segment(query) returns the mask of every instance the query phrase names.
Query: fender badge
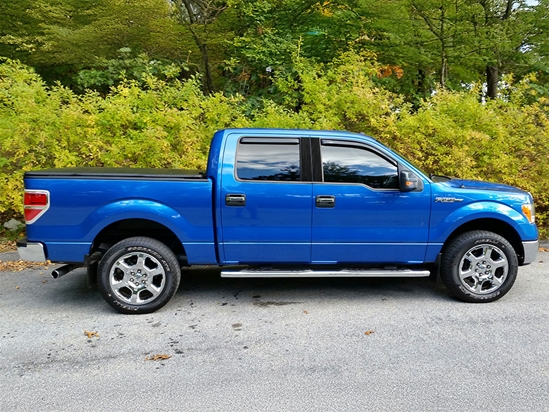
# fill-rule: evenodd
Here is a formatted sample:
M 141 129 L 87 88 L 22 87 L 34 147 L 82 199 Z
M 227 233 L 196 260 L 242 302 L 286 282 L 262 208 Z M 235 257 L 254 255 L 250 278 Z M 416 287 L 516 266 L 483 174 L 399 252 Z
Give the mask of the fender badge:
M 435 200 L 435 202 L 447 203 L 462 202 L 463 200 L 462 198 L 446 197 L 436 197 Z

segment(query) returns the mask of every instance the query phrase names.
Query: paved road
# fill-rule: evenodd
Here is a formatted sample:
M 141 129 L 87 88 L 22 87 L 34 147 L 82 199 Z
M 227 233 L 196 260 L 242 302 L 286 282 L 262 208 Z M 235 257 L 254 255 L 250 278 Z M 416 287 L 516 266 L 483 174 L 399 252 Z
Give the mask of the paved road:
M 116 314 L 101 298 L 97 288 L 88 289 L 83 269 L 54 281 L 41 269 L 0 273 L 0 411 L 124 411 L 504 411 L 549 411 L 549 252 L 540 252 L 536 263 L 521 269 L 516 285 L 504 299 L 490 304 L 468 304 L 455 301 L 442 286 L 425 279 L 296 279 L 247 280 L 221 279 L 215 271 L 187 273 L 181 288 L 171 302 L 156 314 L 136 316 Z M 169 355 L 168 359 L 148 360 L 156 355 Z M 83 331 L 96 332 L 98 336 L 86 336 Z

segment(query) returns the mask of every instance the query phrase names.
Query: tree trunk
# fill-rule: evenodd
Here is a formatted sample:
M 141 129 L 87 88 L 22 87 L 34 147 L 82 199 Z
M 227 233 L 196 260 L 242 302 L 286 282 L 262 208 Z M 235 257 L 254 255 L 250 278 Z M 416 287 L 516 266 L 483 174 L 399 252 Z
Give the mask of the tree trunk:
M 441 65 L 440 80 L 440 84 L 442 88 L 446 88 L 446 83 L 448 71 L 448 67 L 447 60 L 445 54 L 443 54 L 441 60 Z
M 496 18 L 501 21 L 505 21 L 509 19 L 513 13 L 513 8 L 517 0 L 505 0 L 505 10 L 502 14 L 498 16 L 493 2 L 485 0 L 482 0 L 478 2 L 483 7 L 485 16 L 485 26 L 491 28 L 495 24 L 493 19 Z M 498 94 L 499 72 L 500 68 L 503 69 L 502 61 L 498 61 L 498 64 L 494 65 L 486 65 L 486 73 L 487 91 L 486 95 L 487 99 L 496 99 Z M 496 58 L 499 59 L 500 57 L 498 53 L 496 53 Z
M 186 10 L 188 15 L 188 27 L 191 32 L 193 38 L 200 51 L 203 65 L 203 88 L 205 94 L 211 94 L 213 91 L 213 83 L 210 64 L 209 63 L 208 47 L 206 41 L 200 36 L 196 30 L 195 25 L 197 22 L 195 16 L 195 12 L 189 0 L 182 0 L 182 3 Z M 208 22 L 204 22 L 205 29 Z
M 207 45 L 206 43 L 197 41 L 197 44 L 201 52 L 204 69 L 204 75 L 203 84 L 205 94 L 209 94 L 213 93 L 214 88 L 213 83 L 210 64 L 209 63 L 209 58 Z
M 499 72 L 497 66 L 487 66 L 486 69 L 487 94 L 487 98 L 492 99 L 496 99 L 498 91 Z

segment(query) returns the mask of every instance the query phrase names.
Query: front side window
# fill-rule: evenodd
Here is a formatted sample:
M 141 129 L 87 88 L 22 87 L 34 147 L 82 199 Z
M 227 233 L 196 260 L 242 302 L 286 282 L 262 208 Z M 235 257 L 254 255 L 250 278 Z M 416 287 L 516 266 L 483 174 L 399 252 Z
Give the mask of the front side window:
M 244 138 L 240 140 L 237 151 L 236 172 L 238 179 L 242 180 L 265 181 L 301 181 L 299 139 L 274 139 Z
M 397 165 L 376 153 L 364 147 L 328 145 L 322 143 L 321 150 L 324 178 L 324 182 L 333 182 L 356 183 L 364 184 L 372 188 L 381 189 L 398 189 L 398 170 Z

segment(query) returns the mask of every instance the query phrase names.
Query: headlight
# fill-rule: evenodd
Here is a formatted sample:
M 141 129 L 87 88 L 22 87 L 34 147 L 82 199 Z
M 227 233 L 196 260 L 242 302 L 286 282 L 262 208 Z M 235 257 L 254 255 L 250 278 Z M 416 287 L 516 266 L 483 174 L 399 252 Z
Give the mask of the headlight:
M 535 222 L 535 207 L 533 203 L 526 203 L 522 205 L 522 212 L 531 224 Z

